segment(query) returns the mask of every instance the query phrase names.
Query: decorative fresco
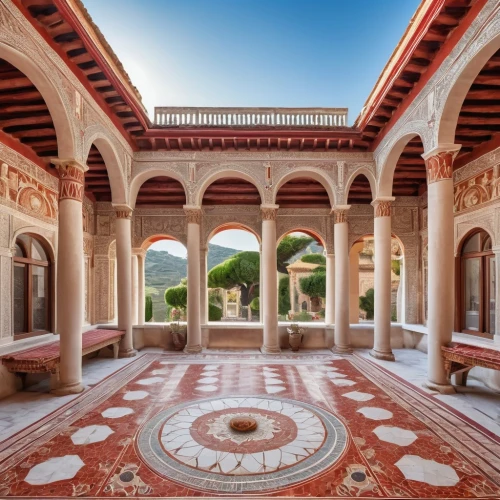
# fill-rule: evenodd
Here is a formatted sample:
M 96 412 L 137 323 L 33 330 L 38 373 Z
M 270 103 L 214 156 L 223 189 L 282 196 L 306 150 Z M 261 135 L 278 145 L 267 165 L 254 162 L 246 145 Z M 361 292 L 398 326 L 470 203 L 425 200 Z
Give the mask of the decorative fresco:
M 0 203 L 12 206 L 21 211 L 33 216 L 56 220 L 58 208 L 58 192 L 50 189 L 35 178 L 20 170 L 3 163 L 0 166 Z
M 474 177 L 470 178 L 455 185 L 454 192 L 454 211 L 459 212 L 491 201 L 500 197 L 500 164 L 482 172 Z

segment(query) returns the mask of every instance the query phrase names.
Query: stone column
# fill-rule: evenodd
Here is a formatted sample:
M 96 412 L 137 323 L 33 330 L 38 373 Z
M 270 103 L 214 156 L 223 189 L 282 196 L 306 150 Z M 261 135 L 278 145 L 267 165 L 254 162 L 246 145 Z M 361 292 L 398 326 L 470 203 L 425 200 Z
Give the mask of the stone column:
M 206 324 L 209 319 L 208 292 L 207 279 L 207 264 L 208 248 L 204 247 L 200 249 L 200 298 L 201 296 L 200 305 L 200 318 L 201 324 Z
M 263 345 L 261 348 L 261 352 L 271 354 L 280 352 L 278 332 L 278 301 L 277 278 L 277 256 L 276 233 L 276 218 L 278 205 L 261 205 L 262 223 L 262 260 L 261 258 L 263 285 L 261 291 L 260 307 L 263 307 Z
M 390 361 L 395 360 L 391 347 L 391 226 L 391 204 L 394 198 L 381 198 L 374 200 L 372 204 L 375 212 L 374 227 L 374 250 L 375 258 L 374 281 L 375 302 L 374 303 L 374 346 L 370 353 L 374 358 Z
M 359 294 L 360 296 L 359 287 L 359 254 L 365 245 L 363 241 L 354 244 L 350 250 L 349 257 L 350 292 L 349 313 L 350 324 L 355 324 L 359 323 Z
M 263 310 L 263 294 L 263 266 L 262 241 L 259 245 L 259 323 L 263 324 L 263 317 L 264 319 Z
M 133 327 L 132 300 L 132 282 L 131 229 L 132 209 L 127 206 L 115 206 L 116 212 L 116 259 L 117 293 L 118 321 L 118 329 L 126 332 L 120 344 L 119 357 L 131 357 L 137 355 L 133 347 Z
M 137 252 L 138 264 L 138 293 L 137 316 L 137 325 L 144 325 L 145 321 L 145 265 L 146 251 L 141 249 Z
M 57 328 L 60 335 L 60 350 L 59 385 L 52 391 L 58 395 L 63 395 L 79 393 L 83 391 L 82 378 L 82 329 L 84 310 L 83 282 L 84 278 L 83 261 L 84 250 L 83 243 L 82 206 L 84 191 L 84 174 L 87 169 L 85 165 L 73 160 L 52 160 L 56 166 L 60 177 L 59 196 L 57 267 Z
M 461 146 L 448 145 L 433 150 L 422 155 L 426 162 L 428 190 L 428 320 L 428 374 L 427 387 L 443 393 L 453 393 L 454 389 L 447 378 L 441 353 L 441 346 L 451 342 L 454 322 L 454 243 L 454 224 L 453 217 L 454 195 L 452 174 L 453 170 L 453 161 Z
M 500 344 L 500 247 L 494 247 L 493 251 L 495 255 L 495 323 L 494 344 Z
M 139 301 L 138 296 L 139 292 L 138 279 L 139 281 L 138 272 L 138 255 L 134 253 L 131 257 L 131 267 L 132 283 L 131 287 L 132 303 L 132 325 L 138 325 L 138 307 Z
M 201 209 L 197 207 L 184 206 L 187 222 L 187 280 L 188 284 L 187 297 L 187 343 L 184 352 L 189 353 L 198 353 L 202 351 L 201 340 L 200 303 L 200 239 Z
M 351 207 L 346 205 L 344 206 L 337 206 L 334 210 L 335 219 L 334 230 L 335 272 L 335 325 L 334 334 L 335 344 L 333 348 L 334 352 L 343 353 L 351 352 L 350 344 L 349 321 L 349 262 L 347 210 Z
M 326 293 L 325 316 L 325 324 L 330 325 L 335 322 L 335 257 L 333 253 L 327 253 L 326 258 Z

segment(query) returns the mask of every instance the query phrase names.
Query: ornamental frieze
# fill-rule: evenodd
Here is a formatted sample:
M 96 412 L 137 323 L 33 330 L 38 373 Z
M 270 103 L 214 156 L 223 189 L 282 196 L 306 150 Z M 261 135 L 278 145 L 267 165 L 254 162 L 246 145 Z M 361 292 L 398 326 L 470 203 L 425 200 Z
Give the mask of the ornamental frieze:
M 500 164 L 499 164 L 473 177 L 459 183 L 454 186 L 454 212 L 457 213 L 471 208 L 476 207 L 500 198 Z
M 33 177 L 21 170 L 13 167 L 3 162 L 0 166 L 0 203 L 9 206 L 29 215 L 39 218 L 46 219 L 57 220 L 58 206 L 58 191 L 50 189 Z

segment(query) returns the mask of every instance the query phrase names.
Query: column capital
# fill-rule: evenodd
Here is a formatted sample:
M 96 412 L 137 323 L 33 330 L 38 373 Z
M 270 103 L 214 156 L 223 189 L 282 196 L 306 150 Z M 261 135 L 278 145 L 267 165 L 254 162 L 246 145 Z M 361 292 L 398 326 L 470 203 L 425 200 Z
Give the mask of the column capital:
M 492 249 L 492 251 L 495 255 L 500 254 L 500 246 L 493 246 Z
M 265 220 L 274 221 L 276 220 L 277 212 L 279 205 L 271 204 L 262 204 L 261 206 L 260 204 L 261 216 L 263 221 Z
M 336 205 L 332 210 L 331 212 L 334 216 L 334 223 L 337 224 L 343 223 L 347 223 L 347 213 L 351 206 L 349 205 Z
M 372 201 L 371 204 L 374 208 L 375 212 L 374 216 L 375 218 L 382 217 L 391 217 L 391 212 L 392 202 L 396 199 L 393 197 L 379 197 Z
M 453 144 L 444 144 L 424 153 L 422 156 L 425 161 L 427 172 L 427 180 L 428 184 L 439 181 L 452 179 L 453 169 L 453 162 L 461 147 L 461 145 Z
M 84 175 L 86 170 L 88 170 L 88 166 L 74 159 L 64 159 L 54 158 L 50 161 L 55 165 L 58 172 L 60 181 L 59 192 L 59 202 L 66 200 L 74 200 L 79 202 L 83 202 L 84 192 Z
M 188 224 L 191 224 L 189 223 L 200 225 L 201 223 L 202 215 L 202 211 L 200 206 L 192 205 L 184 205 L 183 207 L 187 220 Z
M 141 248 L 132 248 L 132 255 L 140 256 L 141 257 L 145 257 L 147 252 L 147 251 Z
M 130 219 L 132 218 L 133 210 L 130 206 L 123 204 L 112 204 L 113 207 L 116 213 L 116 217 L 119 219 Z

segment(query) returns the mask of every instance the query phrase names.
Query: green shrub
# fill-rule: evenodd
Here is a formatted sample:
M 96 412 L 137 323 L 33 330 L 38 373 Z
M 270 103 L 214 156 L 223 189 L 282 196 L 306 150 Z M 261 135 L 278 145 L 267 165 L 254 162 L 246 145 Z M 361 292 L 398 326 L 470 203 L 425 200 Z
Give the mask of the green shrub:
M 322 265 L 326 265 L 326 258 L 321 254 L 306 254 L 301 257 L 301 261 L 307 263 Z
M 291 308 L 290 297 L 290 289 L 289 287 L 290 283 L 290 279 L 288 275 L 287 275 L 279 279 L 278 296 L 278 311 L 280 315 L 287 315 Z
M 223 312 L 221 308 L 214 304 L 210 303 L 209 304 L 209 321 L 220 321 L 222 318 Z
M 300 313 L 295 313 L 293 316 L 293 321 L 296 322 L 307 322 L 312 321 L 312 318 L 310 314 L 305 311 L 301 311 Z
M 251 301 L 250 306 L 251 310 L 257 312 L 260 310 L 260 301 L 259 297 L 256 297 Z
M 359 297 L 359 308 L 366 312 L 366 318 L 371 320 L 374 316 L 374 288 L 369 288 L 366 293 L 365 296 Z
M 181 309 L 185 310 L 187 306 L 187 286 L 181 283 L 179 285 L 166 289 L 164 297 L 166 304 L 172 307 Z
M 145 320 L 146 322 L 150 322 L 152 320 L 153 316 L 153 305 L 152 296 L 148 295 L 145 300 Z

